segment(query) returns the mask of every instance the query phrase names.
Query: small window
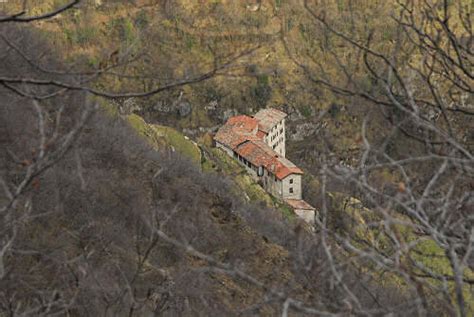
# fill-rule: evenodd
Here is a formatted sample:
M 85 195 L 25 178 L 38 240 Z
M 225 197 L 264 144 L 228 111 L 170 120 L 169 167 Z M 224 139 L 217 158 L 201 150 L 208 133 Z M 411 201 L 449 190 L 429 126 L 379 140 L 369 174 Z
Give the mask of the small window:
M 291 184 L 293 184 L 293 179 L 290 179 L 289 182 Z
M 293 188 L 291 186 L 289 189 L 289 193 L 293 193 Z
M 275 176 L 274 180 L 275 179 L 276 182 L 278 180 L 276 176 Z

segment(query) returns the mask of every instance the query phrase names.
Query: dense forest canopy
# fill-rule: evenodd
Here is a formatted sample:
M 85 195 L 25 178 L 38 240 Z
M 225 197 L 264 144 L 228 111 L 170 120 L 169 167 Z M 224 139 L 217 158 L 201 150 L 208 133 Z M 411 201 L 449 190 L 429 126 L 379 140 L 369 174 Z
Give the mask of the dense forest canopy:
M 33 0 L 0 2 L 0 316 L 116 316 L 313 315 L 317 316 L 374 315 L 472 315 L 474 310 L 474 72 L 473 2 L 468 0 L 396 0 L 392 1 L 314 0 L 179 1 L 162 0 Z M 304 169 L 304 197 L 318 209 L 313 226 L 298 220 L 286 205 L 265 192 L 235 163 L 212 146 L 212 134 L 233 114 L 251 114 L 268 106 L 287 112 L 287 151 L 289 158 Z

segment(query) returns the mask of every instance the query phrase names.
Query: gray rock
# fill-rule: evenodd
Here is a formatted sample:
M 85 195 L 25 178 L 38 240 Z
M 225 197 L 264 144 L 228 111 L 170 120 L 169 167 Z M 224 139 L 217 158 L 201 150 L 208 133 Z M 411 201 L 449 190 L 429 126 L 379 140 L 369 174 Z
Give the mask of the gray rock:
M 210 102 L 209 101 L 208 105 L 205 106 L 205 110 L 212 110 L 212 111 L 216 110 L 218 106 L 218 102 L 215 100 L 214 100 Z
M 133 98 L 126 98 L 122 103 L 118 103 L 119 105 L 119 113 L 123 115 L 128 115 L 136 111 L 140 110 L 140 108 L 135 99 Z
M 182 101 L 178 103 L 177 108 L 178 114 L 182 117 L 186 117 L 191 114 L 192 110 L 192 107 L 190 103 L 186 101 Z
M 307 123 L 298 124 L 294 126 L 294 127 L 296 131 L 292 134 L 290 134 L 289 139 L 293 141 L 301 141 L 310 136 L 316 133 L 322 127 L 318 124 L 312 123 L 311 122 L 307 122 Z
M 153 105 L 153 110 L 156 111 L 160 112 L 169 113 L 172 111 L 172 106 L 171 106 L 163 101 L 162 100 L 158 100 L 154 106 Z
M 225 110 L 222 114 L 222 118 L 224 122 L 225 121 L 231 117 L 236 115 L 238 114 L 236 110 L 234 109 L 229 109 Z

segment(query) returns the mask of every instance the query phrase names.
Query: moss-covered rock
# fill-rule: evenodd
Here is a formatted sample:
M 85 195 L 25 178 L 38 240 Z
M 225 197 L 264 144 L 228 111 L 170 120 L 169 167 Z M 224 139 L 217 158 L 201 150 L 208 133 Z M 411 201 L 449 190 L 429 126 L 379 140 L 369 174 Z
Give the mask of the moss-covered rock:
M 168 148 L 173 151 L 177 151 L 179 152 L 192 161 L 197 164 L 201 164 L 201 152 L 197 144 L 173 128 L 154 124 L 148 124 L 139 116 L 135 114 L 132 114 L 125 117 L 129 123 L 139 134 L 143 136 L 156 148 Z

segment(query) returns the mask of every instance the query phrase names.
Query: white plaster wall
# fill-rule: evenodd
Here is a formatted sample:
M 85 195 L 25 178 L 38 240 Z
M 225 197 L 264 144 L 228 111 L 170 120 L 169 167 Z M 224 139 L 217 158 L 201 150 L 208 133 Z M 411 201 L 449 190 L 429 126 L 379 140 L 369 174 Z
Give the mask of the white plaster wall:
M 262 178 L 263 184 L 263 188 L 264 186 L 265 190 L 272 194 L 273 196 L 282 198 L 282 183 L 279 179 L 275 180 L 275 176 L 270 173 L 270 175 L 266 169 Z
M 263 139 L 269 147 L 273 149 L 276 153 L 284 157 L 286 156 L 286 144 L 285 146 L 286 139 L 285 120 L 283 120 L 278 123 L 269 131 L 267 136 Z
M 302 199 L 302 176 L 299 174 L 291 174 L 282 180 L 282 184 L 283 198 L 286 199 Z M 292 188 L 294 193 L 290 193 L 290 188 Z M 291 185 L 290 180 L 294 180 L 292 184 Z
M 286 131 L 285 120 L 284 118 L 281 122 L 281 124 L 283 131 L 281 134 L 283 141 L 280 146 L 281 154 L 284 157 L 286 157 Z

